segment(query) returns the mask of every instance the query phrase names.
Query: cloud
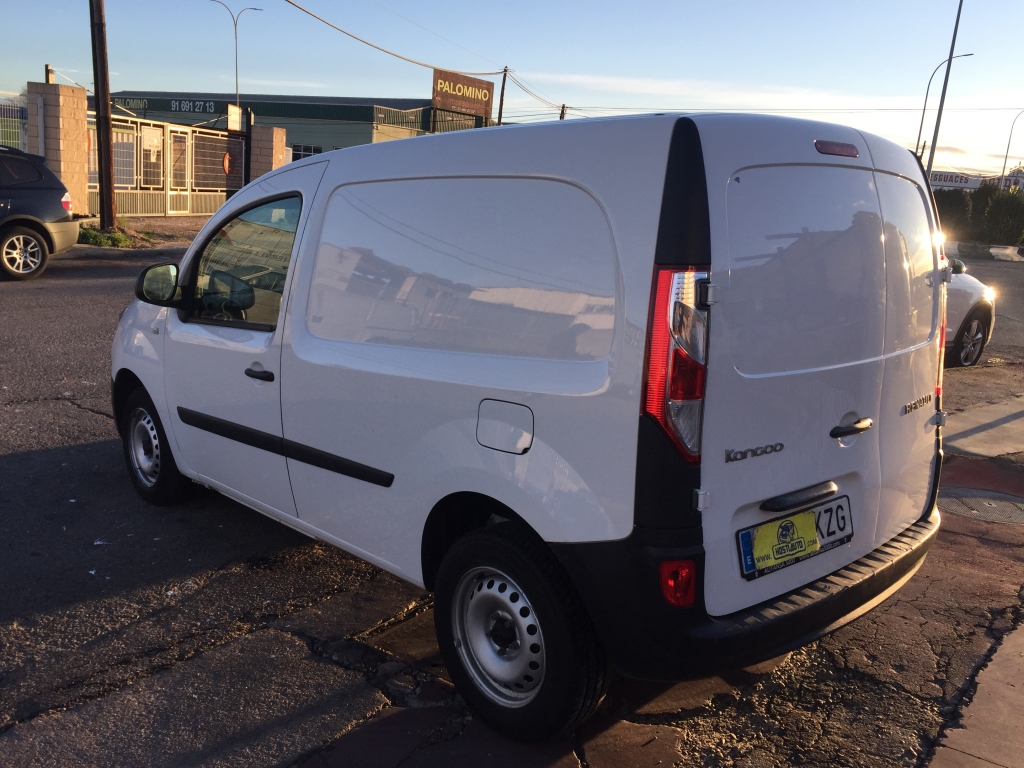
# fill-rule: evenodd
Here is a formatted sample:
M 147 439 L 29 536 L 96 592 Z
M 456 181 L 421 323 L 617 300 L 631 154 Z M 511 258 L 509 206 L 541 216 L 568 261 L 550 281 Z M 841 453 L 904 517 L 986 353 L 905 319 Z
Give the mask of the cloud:
M 910 108 L 911 99 L 901 96 L 867 96 L 826 91 L 818 89 L 772 85 L 753 88 L 749 86 L 726 82 L 691 79 L 667 79 L 537 72 L 524 72 L 521 77 L 528 82 L 551 83 L 585 91 L 608 94 L 640 96 L 657 98 L 669 103 L 655 106 L 686 108 L 785 110 L 800 109 L 833 109 L 854 110 L 868 108 Z
M 942 152 L 950 154 L 962 155 L 966 155 L 971 154 L 969 151 L 958 147 L 938 145 L 937 152 Z

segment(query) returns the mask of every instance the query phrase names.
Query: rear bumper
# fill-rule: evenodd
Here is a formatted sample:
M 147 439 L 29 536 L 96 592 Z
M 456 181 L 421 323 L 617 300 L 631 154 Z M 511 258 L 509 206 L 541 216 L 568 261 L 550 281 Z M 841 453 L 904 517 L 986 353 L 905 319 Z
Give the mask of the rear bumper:
M 66 250 L 77 243 L 79 234 L 79 223 L 75 221 L 50 222 L 44 225 L 49 233 L 53 242 L 53 249 L 52 253 L 56 254 Z
M 551 545 L 578 587 L 615 670 L 629 677 L 660 680 L 678 680 L 699 678 L 760 663 L 812 642 L 861 616 L 891 596 L 914 575 L 936 538 L 940 521 L 937 509 L 930 514 L 861 559 L 797 590 L 751 608 L 727 616 L 711 617 L 701 605 L 683 609 L 671 607 L 661 598 L 657 578 L 658 562 L 671 559 L 695 559 L 703 574 L 703 547 L 679 539 L 680 546 L 663 547 L 646 546 L 643 540 L 664 539 L 666 532 L 636 530 L 629 538 L 616 542 Z M 698 583 L 698 595 L 703 595 L 703 584 Z

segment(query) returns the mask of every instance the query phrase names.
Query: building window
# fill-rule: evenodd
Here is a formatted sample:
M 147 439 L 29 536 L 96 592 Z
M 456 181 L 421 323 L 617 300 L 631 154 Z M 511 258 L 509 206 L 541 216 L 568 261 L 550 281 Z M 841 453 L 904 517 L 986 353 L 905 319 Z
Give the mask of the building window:
M 321 146 L 300 144 L 292 145 L 293 161 L 298 160 L 318 154 L 321 154 L 323 150 Z

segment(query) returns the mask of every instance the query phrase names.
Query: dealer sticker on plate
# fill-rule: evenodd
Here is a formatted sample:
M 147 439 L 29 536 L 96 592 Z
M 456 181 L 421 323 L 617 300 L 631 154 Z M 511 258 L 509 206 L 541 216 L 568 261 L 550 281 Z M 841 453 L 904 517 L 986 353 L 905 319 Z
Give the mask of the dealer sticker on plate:
M 848 496 L 834 498 L 810 508 L 739 531 L 737 535 L 742 573 L 748 581 L 796 563 L 849 542 L 853 536 L 853 525 Z

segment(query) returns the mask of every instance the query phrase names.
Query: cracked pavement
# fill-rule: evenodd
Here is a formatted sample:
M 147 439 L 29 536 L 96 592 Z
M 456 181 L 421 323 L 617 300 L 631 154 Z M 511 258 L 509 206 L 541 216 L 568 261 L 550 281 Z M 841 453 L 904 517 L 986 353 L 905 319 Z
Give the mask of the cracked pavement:
M 310 539 L 216 494 L 200 490 L 178 506 L 158 510 L 139 501 L 127 479 L 109 408 L 109 346 L 118 313 L 129 302 L 135 278 L 144 265 L 179 258 L 181 250 L 122 252 L 78 248 L 55 258 L 42 280 L 0 284 L 0 574 L 0 766 L 104 766 L 253 765 L 306 766 L 569 766 L 926 766 L 943 731 L 957 727 L 961 710 L 974 694 L 976 678 L 1007 632 L 1024 622 L 1024 526 L 1000 525 L 946 515 L 939 539 L 921 570 L 897 596 L 848 627 L 792 655 L 757 668 L 675 686 L 617 680 L 598 715 L 579 731 L 540 745 L 510 744 L 473 719 L 447 681 L 433 644 L 430 596 L 353 557 Z M 1024 392 L 1024 338 L 1001 325 L 987 354 L 1003 361 L 981 370 L 947 372 L 948 403 L 957 408 Z M 1024 295 L 1024 270 L 999 267 L 1000 293 Z M 1019 472 L 1022 464 L 1003 456 L 1000 467 Z

